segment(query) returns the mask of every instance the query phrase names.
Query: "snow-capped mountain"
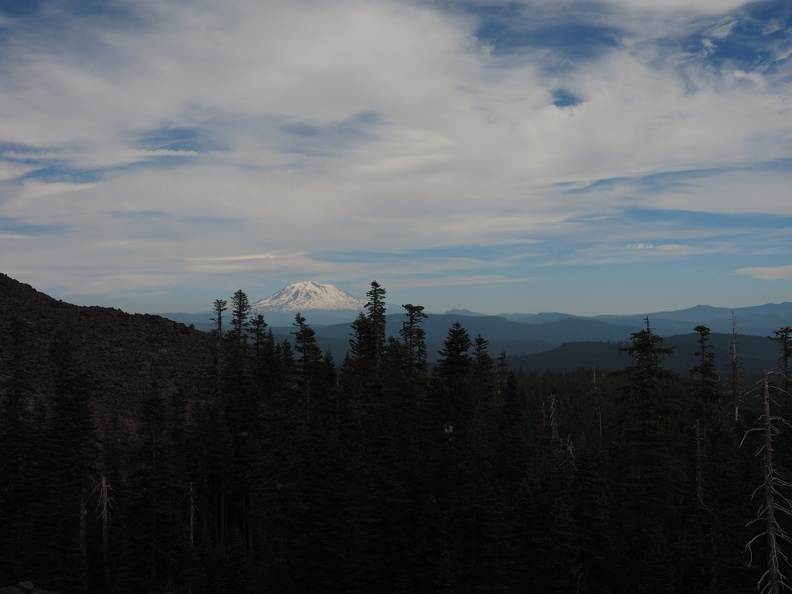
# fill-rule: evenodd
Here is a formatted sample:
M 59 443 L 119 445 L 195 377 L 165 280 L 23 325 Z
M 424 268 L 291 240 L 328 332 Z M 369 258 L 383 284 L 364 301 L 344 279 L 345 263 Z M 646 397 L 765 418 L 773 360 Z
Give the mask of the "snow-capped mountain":
M 356 297 L 329 284 L 323 284 L 311 281 L 292 284 L 269 297 L 252 305 L 254 310 L 274 312 L 299 312 L 313 310 L 361 310 L 368 301 L 364 299 Z

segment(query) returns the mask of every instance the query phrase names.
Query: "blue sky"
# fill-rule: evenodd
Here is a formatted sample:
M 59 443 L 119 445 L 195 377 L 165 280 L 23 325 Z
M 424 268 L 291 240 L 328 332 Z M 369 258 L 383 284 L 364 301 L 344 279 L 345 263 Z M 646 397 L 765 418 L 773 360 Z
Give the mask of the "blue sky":
M 204 311 L 239 288 L 257 301 L 293 282 L 316 279 L 362 296 L 374 278 L 387 289 L 389 304 L 423 303 L 430 312 L 459 307 L 484 312 L 640 313 L 706 304 L 734 307 L 792 300 L 792 5 L 786 1 L 747 3 L 734 0 L 421 0 L 195 0 L 0 0 L 0 271 L 65 301 L 118 307 L 130 311 Z

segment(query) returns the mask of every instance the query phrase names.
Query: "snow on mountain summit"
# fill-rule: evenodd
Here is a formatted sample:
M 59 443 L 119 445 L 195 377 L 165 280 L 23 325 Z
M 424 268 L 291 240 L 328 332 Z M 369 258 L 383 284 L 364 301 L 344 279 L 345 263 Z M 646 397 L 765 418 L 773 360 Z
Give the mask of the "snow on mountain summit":
M 361 310 L 368 301 L 364 299 L 356 297 L 329 284 L 323 284 L 311 281 L 292 284 L 269 297 L 252 305 L 253 309 L 267 311 L 295 312 L 313 310 Z

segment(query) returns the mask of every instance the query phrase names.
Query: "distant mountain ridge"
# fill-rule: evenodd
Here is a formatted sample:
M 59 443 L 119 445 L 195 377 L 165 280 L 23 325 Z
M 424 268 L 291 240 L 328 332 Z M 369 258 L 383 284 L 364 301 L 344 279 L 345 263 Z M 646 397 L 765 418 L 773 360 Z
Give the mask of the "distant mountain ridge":
M 499 316 L 519 323 L 534 324 L 551 322 L 567 319 L 587 320 L 633 327 L 640 330 L 645 324 L 645 320 L 648 316 L 652 328 L 657 333 L 663 335 L 684 334 L 689 332 L 697 325 L 707 326 L 712 332 L 731 333 L 733 320 L 740 334 L 763 336 L 771 334 L 773 330 L 792 324 L 792 302 L 783 302 L 778 304 L 769 304 L 732 308 L 698 305 L 680 310 L 649 312 L 645 314 L 610 314 L 585 317 L 555 312 L 532 314 L 499 314 Z
M 714 333 L 731 334 L 733 319 L 739 334 L 754 336 L 770 336 L 775 329 L 792 325 L 792 301 L 783 303 L 731 308 L 700 305 L 680 310 L 655 312 L 645 314 L 580 316 L 559 312 L 524 313 L 489 315 L 465 309 L 452 309 L 442 313 L 427 312 L 436 323 L 442 324 L 459 320 L 474 336 L 479 330 L 485 338 L 492 340 L 534 340 L 553 345 L 571 341 L 603 341 L 626 340 L 630 333 L 644 329 L 647 316 L 654 332 L 662 336 L 689 334 L 697 324 L 706 326 Z M 331 285 L 307 282 L 295 284 L 254 305 L 257 312 L 262 313 L 271 327 L 286 327 L 291 325 L 297 312 L 302 312 L 309 324 L 315 327 L 327 326 L 327 335 L 348 336 L 349 332 L 345 327 L 365 305 L 365 300 L 337 290 L 343 296 L 324 301 L 320 292 L 306 298 L 315 286 L 336 289 Z M 208 331 L 213 327 L 211 311 L 198 314 L 166 313 L 157 314 Z M 389 304 L 387 317 L 393 320 L 392 334 L 397 336 L 403 316 L 399 307 Z M 349 309 L 326 309 L 340 303 Z M 526 352 L 534 352 L 536 345 L 532 345 Z
M 662 337 L 690 333 L 696 325 L 705 325 L 714 333 L 731 333 L 733 322 L 739 334 L 768 337 L 776 329 L 792 324 L 792 301 L 783 303 L 733 308 L 698 305 L 686 309 L 623 315 L 613 314 L 582 316 L 559 312 L 485 314 L 467 309 L 451 309 L 443 313 L 426 312 L 439 323 L 458 317 L 474 336 L 481 328 L 483 337 L 494 340 L 529 340 L 555 345 L 570 341 L 623 340 L 628 338 L 630 333 L 643 329 L 647 316 L 653 330 Z M 345 327 L 366 306 L 366 299 L 354 296 L 332 285 L 311 281 L 296 282 L 252 305 L 254 312 L 263 314 L 270 327 L 291 327 L 296 313 L 301 313 L 310 325 L 315 327 L 328 326 L 328 335 L 349 334 Z M 174 313 L 158 313 L 162 316 L 207 330 L 213 328 L 211 312 L 196 314 Z M 403 314 L 399 307 L 389 303 L 388 317 L 395 320 L 392 334 L 397 336 Z M 537 345 L 533 344 L 527 351 L 532 352 Z M 526 326 L 532 327 L 531 331 L 524 332 Z M 329 329 L 337 324 L 340 328 Z

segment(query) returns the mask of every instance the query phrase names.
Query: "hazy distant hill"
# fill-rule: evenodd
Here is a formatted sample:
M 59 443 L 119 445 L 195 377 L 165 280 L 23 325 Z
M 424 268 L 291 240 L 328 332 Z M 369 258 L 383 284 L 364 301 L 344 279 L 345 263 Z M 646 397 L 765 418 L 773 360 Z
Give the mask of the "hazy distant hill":
M 509 360 L 512 367 L 528 371 L 539 370 L 570 371 L 594 367 L 603 371 L 622 369 L 630 362 L 626 354 L 619 351 L 619 347 L 625 345 L 626 341 L 620 342 L 568 342 L 548 351 L 539 353 L 510 356 Z M 737 346 L 740 367 L 748 378 L 758 378 L 763 368 L 776 369 L 780 348 L 766 337 L 739 335 Z M 679 373 L 689 373 L 698 363 L 696 355 L 698 334 L 691 333 L 666 337 L 663 345 L 674 349 L 673 354 L 663 361 L 663 367 Z M 729 371 L 731 363 L 731 334 L 710 334 L 710 343 L 714 349 L 718 372 L 725 376 Z
M 728 308 L 699 305 L 687 309 L 626 315 L 601 315 L 584 317 L 556 312 L 548 312 L 536 314 L 500 314 L 500 316 L 516 322 L 528 324 L 538 324 L 566 319 L 581 320 L 591 320 L 628 327 L 638 330 L 644 327 L 647 315 L 652 327 L 658 334 L 667 335 L 690 332 L 696 325 L 705 325 L 713 332 L 731 333 L 733 314 L 738 332 L 742 334 L 765 336 L 771 334 L 773 330 L 792 324 L 792 301 L 778 304 L 770 304 L 737 308 Z

